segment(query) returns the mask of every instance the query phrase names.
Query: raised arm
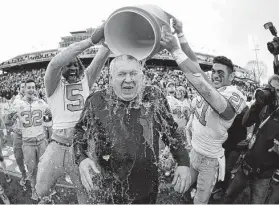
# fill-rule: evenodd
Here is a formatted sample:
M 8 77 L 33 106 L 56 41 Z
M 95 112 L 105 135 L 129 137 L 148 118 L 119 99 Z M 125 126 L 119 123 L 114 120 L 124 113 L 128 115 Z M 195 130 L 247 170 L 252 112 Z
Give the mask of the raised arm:
M 179 40 L 179 41 L 181 48 L 184 52 L 192 61 L 198 65 L 198 61 L 196 56 L 189 45 L 188 41 L 187 41 L 185 36 L 183 32 L 183 25 L 181 21 L 177 19 L 174 18 L 173 21 L 173 27 L 176 33 Z
M 185 74 L 190 83 L 192 84 L 199 93 L 209 104 L 219 115 L 225 115 L 224 118 L 230 118 L 233 108 L 229 104 L 226 98 L 223 96 L 216 90 L 205 76 L 203 71 L 201 71 L 200 67 L 195 64 L 191 59 L 187 57 L 183 51 L 179 47 L 177 41 L 173 35 L 169 33 L 165 33 L 162 39 L 161 45 L 171 52 L 172 55 L 181 69 Z
M 98 50 L 98 51 L 96 55 L 91 63 L 86 70 L 86 74 L 88 78 L 89 87 L 90 91 L 92 87 L 98 77 L 99 77 L 100 73 L 100 72 L 104 66 L 110 54 L 110 50 L 107 47 L 103 46 Z
M 89 39 L 82 40 L 84 41 L 74 43 L 69 46 L 64 50 L 59 53 L 52 59 L 48 65 L 45 75 L 44 80 L 46 90 L 46 94 L 49 98 L 54 92 L 61 78 L 62 71 L 63 67 L 64 67 L 69 64 L 72 60 L 85 50 L 93 45 L 93 44 L 90 38 Z
M 183 32 L 183 25 L 181 21 L 175 18 L 173 20 L 173 27 L 177 35 L 180 45 L 180 46 L 182 50 L 191 60 L 197 67 L 197 68 L 201 74 L 206 78 L 204 79 L 208 79 L 207 77 L 200 67 L 199 62 L 198 64 L 198 60 L 196 56 L 196 55 L 191 48 L 186 38 L 184 33 Z
M 97 28 L 92 35 L 91 38 L 86 39 L 82 41 L 74 43 L 69 46 L 64 50 L 57 54 L 51 61 L 48 65 L 45 75 L 44 80 L 45 81 L 46 93 L 47 97 L 50 97 L 54 92 L 60 80 L 62 72 L 63 67 L 64 67 L 69 64 L 72 60 L 85 50 L 90 47 L 99 42 L 103 37 L 104 23 L 103 25 Z

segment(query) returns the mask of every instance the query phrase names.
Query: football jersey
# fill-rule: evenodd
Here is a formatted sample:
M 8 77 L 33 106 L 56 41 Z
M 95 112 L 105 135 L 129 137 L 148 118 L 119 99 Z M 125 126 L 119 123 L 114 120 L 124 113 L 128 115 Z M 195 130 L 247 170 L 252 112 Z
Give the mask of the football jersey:
M 21 103 L 23 96 L 24 95 L 19 94 L 17 95 L 16 96 L 12 104 L 12 107 L 17 107 L 17 105 Z M 21 134 L 21 129 L 20 131 L 21 124 L 20 126 L 19 118 L 17 118 L 16 121 L 13 126 L 13 130 L 19 134 Z
M 73 128 L 78 121 L 81 113 L 84 107 L 85 101 L 90 94 L 88 82 L 87 75 L 84 76 L 82 80 L 76 83 L 69 83 L 65 81 L 62 77 L 57 87 L 53 94 L 49 97 L 47 99 L 48 104 L 52 114 L 53 129 L 62 129 Z
M 35 138 L 43 134 L 44 134 L 43 117 L 45 113 L 48 106 L 47 105 L 44 101 L 39 99 L 35 99 L 31 104 L 24 100 L 18 101 L 18 103 L 14 106 L 13 111 L 17 113 L 17 116 L 19 120 L 19 127 L 22 133 L 22 137 L 23 141 L 28 139 Z
M 185 108 L 186 110 L 185 103 L 179 100 L 172 96 L 167 96 L 167 98 L 172 114 L 173 117 L 175 121 L 178 125 L 180 127 L 185 127 L 186 125 L 186 120 L 184 114 Z
M 226 86 L 218 89 L 219 93 L 225 97 L 233 108 L 235 112 L 234 118 L 227 120 L 223 119 L 216 111 L 214 111 L 211 107 L 201 96 L 197 96 L 195 100 L 194 114 L 194 118 L 192 124 L 193 131 L 192 144 L 193 148 L 199 153 L 204 155 L 208 157 L 217 158 L 224 156 L 224 151 L 222 145 L 226 140 L 228 135 L 227 131 L 232 124 L 236 115 L 240 113 L 245 108 L 246 104 L 246 100 L 242 93 L 234 86 Z

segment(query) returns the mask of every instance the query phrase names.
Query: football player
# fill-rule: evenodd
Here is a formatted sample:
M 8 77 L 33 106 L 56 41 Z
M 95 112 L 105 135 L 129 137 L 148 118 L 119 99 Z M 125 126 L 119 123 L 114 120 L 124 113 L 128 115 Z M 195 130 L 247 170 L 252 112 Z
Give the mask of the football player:
M 8 183 L 12 182 L 11 181 L 11 179 L 8 174 L 6 166 L 2 152 L 3 144 L 4 144 L 3 141 L 4 137 L 7 137 L 7 131 L 4 120 L 2 116 L 2 113 L 0 113 L 0 163 L 5 175 L 5 181 Z
M 15 159 L 21 173 L 20 185 L 22 186 L 24 191 L 26 190 L 25 183 L 26 185 L 26 172 L 24 164 L 24 158 L 22 148 L 22 134 L 20 128 L 19 119 L 17 119 L 13 126 L 12 139 L 13 137 L 13 147 Z M 17 94 L 11 106 L 16 107 L 18 103 L 20 103 L 24 95 L 25 85 L 25 81 L 22 81 L 20 84 L 20 89 L 18 95 Z
M 95 30 L 91 37 L 82 41 L 78 42 L 72 44 L 53 58 L 49 64 L 46 71 L 45 77 L 46 97 L 52 114 L 53 126 L 53 131 L 50 144 L 48 146 L 46 151 L 39 164 L 36 188 L 38 194 L 42 199 L 43 202 L 50 193 L 51 189 L 56 183 L 58 178 L 66 174 L 70 175 L 71 180 L 77 188 L 78 194 L 77 194 L 79 203 L 86 203 L 87 194 L 80 181 L 78 168 L 73 162 L 71 148 L 74 136 L 73 133 L 75 124 L 78 122 L 80 115 L 83 109 L 86 98 L 89 96 L 91 89 L 106 61 L 111 51 L 107 47 L 102 46 L 87 69 L 85 70 L 81 61 L 77 56 L 84 51 L 99 42 L 104 36 L 104 24 Z
M 47 146 L 47 141 L 44 128 L 45 124 L 43 120 L 44 119 L 44 115 L 49 113 L 47 104 L 44 101 L 34 97 L 35 88 L 35 84 L 34 80 L 30 79 L 25 82 L 25 96 L 13 108 L 11 115 L 14 120 L 18 119 L 19 121 L 20 129 L 22 133 L 22 143 L 23 141 L 22 149 L 24 157 L 25 162 L 27 166 L 28 174 L 28 179 L 30 180 L 32 193 L 31 199 L 38 200 L 38 197 L 35 190 L 37 166 L 38 166 L 39 159 L 43 154 Z
M 227 131 L 232 124 L 236 115 L 240 113 L 246 105 L 246 101 L 244 96 L 236 87 L 231 85 L 234 75 L 234 66 L 229 58 L 221 56 L 215 57 L 213 63 L 211 81 L 206 76 L 197 63 L 192 61 L 185 53 L 191 49 L 182 31 L 182 23 L 174 19 L 174 27 L 178 36 L 181 48 L 180 48 L 176 39 L 170 32 L 162 32 L 162 37 L 161 44 L 170 52 L 180 68 L 185 74 L 188 80 L 201 95 L 196 98 L 195 113 L 192 123 L 192 139 L 191 143 L 193 148 L 190 155 L 191 163 L 191 184 L 197 181 L 197 191 L 194 200 L 194 204 L 204 204 L 208 203 L 212 190 L 216 182 L 219 169 L 219 179 L 224 180 L 225 163 L 224 150 L 221 146 L 227 138 Z M 186 187 L 184 192 L 190 187 Z

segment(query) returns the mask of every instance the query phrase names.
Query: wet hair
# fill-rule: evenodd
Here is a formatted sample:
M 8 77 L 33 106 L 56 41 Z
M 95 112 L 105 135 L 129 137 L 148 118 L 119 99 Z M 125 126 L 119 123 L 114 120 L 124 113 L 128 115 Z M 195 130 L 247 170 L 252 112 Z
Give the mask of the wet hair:
M 279 75 L 275 74 L 271 76 L 268 80 L 268 84 L 272 83 L 270 82 L 274 80 L 279 82 Z
M 139 70 L 141 71 L 143 70 L 143 66 L 142 66 L 141 62 L 134 57 L 133 56 L 124 54 L 125 55 L 120 55 L 115 57 L 111 62 L 109 68 L 110 75 L 112 75 L 113 71 L 115 68 L 115 66 L 116 62 L 121 61 L 133 61 L 137 63 L 138 65 Z
M 229 69 L 230 73 L 234 72 L 234 66 L 231 60 L 228 58 L 224 56 L 216 56 L 213 60 L 214 65 L 216 63 L 221 64 L 227 66 L 228 69 L 229 67 L 228 71 Z

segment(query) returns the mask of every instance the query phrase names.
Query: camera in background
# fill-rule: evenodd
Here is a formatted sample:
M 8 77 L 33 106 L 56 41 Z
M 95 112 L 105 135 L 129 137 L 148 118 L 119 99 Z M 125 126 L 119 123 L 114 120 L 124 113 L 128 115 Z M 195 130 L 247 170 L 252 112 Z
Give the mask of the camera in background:
M 272 22 L 267 22 L 269 23 L 264 24 L 264 28 L 267 29 L 269 29 L 271 33 L 275 38 L 270 42 L 267 43 L 267 47 L 271 54 L 276 55 L 278 55 L 279 53 L 279 38 L 277 36 L 277 31 L 275 27 L 274 27 Z

